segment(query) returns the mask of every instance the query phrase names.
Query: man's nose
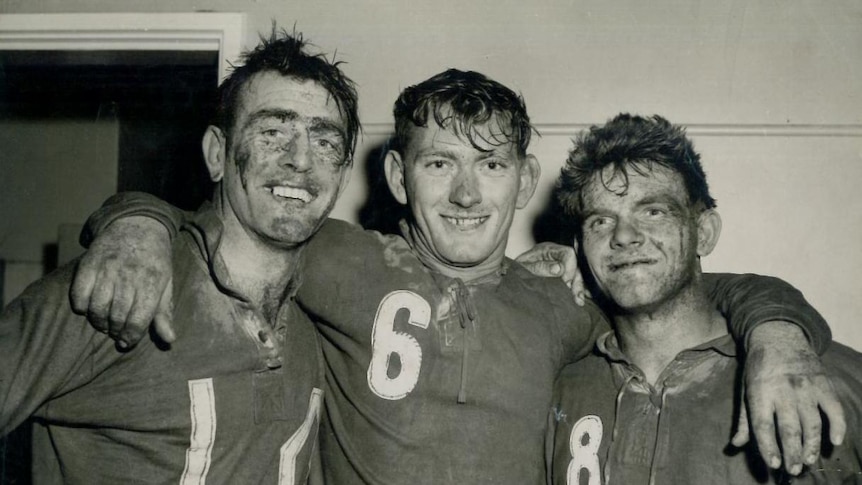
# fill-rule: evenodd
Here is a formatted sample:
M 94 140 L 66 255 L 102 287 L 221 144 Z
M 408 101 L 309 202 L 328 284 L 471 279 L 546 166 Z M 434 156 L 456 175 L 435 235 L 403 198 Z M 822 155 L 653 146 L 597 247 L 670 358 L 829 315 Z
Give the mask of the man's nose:
M 284 152 L 279 160 L 281 164 L 291 167 L 295 170 L 300 172 L 309 170 L 313 162 L 310 147 L 310 141 L 308 135 L 304 133 L 296 133 L 283 149 Z
M 641 245 L 644 241 L 644 236 L 642 232 L 635 222 L 630 221 L 626 219 L 619 219 L 614 228 L 611 243 L 613 246 L 622 247 L 630 245 Z
M 470 170 L 461 170 L 453 183 L 452 189 L 450 193 L 449 201 L 454 204 L 466 208 L 471 207 L 481 202 L 482 198 L 476 177 Z

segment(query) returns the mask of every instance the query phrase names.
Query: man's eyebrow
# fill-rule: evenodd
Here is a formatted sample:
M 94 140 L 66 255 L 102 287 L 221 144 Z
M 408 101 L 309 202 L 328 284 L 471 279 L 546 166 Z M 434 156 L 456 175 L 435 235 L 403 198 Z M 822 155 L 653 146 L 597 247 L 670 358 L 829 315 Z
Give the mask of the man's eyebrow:
M 458 158 L 458 155 L 456 151 L 445 148 L 437 147 L 428 148 L 419 150 L 417 154 L 417 158 L 424 157 L 441 157 L 445 158 L 454 159 Z
M 248 127 L 262 121 L 271 120 L 277 120 L 280 122 L 286 122 L 304 119 L 301 115 L 293 110 L 285 109 L 262 109 L 251 114 L 246 121 L 244 127 Z M 345 135 L 343 127 L 339 124 L 330 119 L 316 116 L 307 118 L 307 122 L 311 131 L 318 132 L 336 132 L 343 138 Z
M 591 217 L 599 215 L 606 215 L 610 213 L 609 211 L 601 209 L 594 208 L 590 208 L 590 209 L 582 211 L 581 216 L 582 221 L 585 221 Z
M 656 203 L 669 205 L 675 207 L 681 208 L 682 205 L 676 198 L 669 194 L 657 194 L 655 195 L 651 195 L 638 200 L 636 204 L 639 206 L 654 204 Z
M 345 137 L 344 128 L 338 123 L 330 119 L 321 117 L 312 117 L 309 121 L 310 130 L 314 132 L 334 132 L 343 138 Z
M 244 125 L 244 128 L 264 120 L 276 119 L 282 122 L 295 120 L 300 118 L 300 115 L 296 112 L 292 110 L 280 109 L 261 109 L 250 114 Z

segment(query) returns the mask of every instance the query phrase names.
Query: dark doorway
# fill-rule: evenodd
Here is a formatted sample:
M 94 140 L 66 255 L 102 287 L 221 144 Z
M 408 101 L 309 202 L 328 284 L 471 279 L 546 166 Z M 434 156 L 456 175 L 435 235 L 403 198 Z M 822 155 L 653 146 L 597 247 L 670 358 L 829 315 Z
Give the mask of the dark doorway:
M 196 208 L 209 194 L 210 186 L 202 160 L 200 140 L 209 119 L 217 85 L 218 53 L 211 51 L 3 51 L 0 55 L 0 118 L 46 119 L 71 118 L 90 120 L 113 118 L 119 121 L 120 131 L 117 191 L 136 190 L 150 192 L 186 209 Z

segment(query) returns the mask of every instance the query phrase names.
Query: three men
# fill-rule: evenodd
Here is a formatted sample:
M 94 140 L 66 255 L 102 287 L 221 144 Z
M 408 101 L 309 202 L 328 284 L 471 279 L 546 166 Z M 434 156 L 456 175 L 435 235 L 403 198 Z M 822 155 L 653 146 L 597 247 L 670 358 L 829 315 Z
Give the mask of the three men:
M 535 277 L 504 256 L 514 212 L 528 203 L 538 180 L 539 164 L 526 152 L 532 129 L 522 99 L 506 87 L 478 73 L 449 70 L 404 90 L 395 103 L 395 145 L 385 158 L 387 183 L 397 200 L 411 209 L 399 236 L 386 236 L 337 221 L 326 223 L 307 246 L 296 301 L 318 326 L 326 367 L 327 386 L 321 438 L 322 469 L 327 483 L 542 483 L 545 477 L 544 438 L 554 379 L 562 366 L 588 354 L 597 335 L 608 328 L 595 306 L 578 307 L 560 280 Z M 750 297 L 742 307 L 721 306 L 732 314 L 736 335 L 773 315 L 762 315 L 760 300 L 787 296 L 785 288 L 744 276 L 711 280 L 719 302 L 743 294 Z M 815 342 L 824 335 L 819 320 L 798 297 L 779 316 L 807 324 Z M 140 199 L 121 201 L 101 225 L 127 213 L 157 213 L 170 219 L 172 210 Z M 99 254 L 89 254 L 85 273 L 101 266 Z M 164 259 L 157 251 L 147 253 L 147 260 Z M 79 306 L 86 308 L 88 291 L 82 291 Z
M 738 449 L 726 446 L 738 413 L 738 396 L 741 390 L 739 349 L 728 334 L 728 322 L 708 300 L 699 260 L 709 254 L 717 242 L 722 225 L 697 154 L 682 129 L 657 116 L 649 118 L 621 114 L 602 127 L 594 127 L 575 141 L 556 191 L 566 212 L 580 224 L 578 239 L 599 292 L 605 299 L 615 329 L 598 340 L 598 353 L 566 368 L 558 381 L 552 471 L 554 484 L 751 484 L 768 482 L 769 472 L 751 448 Z M 792 483 L 862 483 L 862 373 L 862 355 L 835 342 L 822 357 L 846 411 L 849 443 L 829 449 Z M 775 474 L 778 484 L 787 479 Z
M 37 481 L 73 483 L 305 483 L 317 453 L 317 433 L 323 397 L 324 372 L 317 332 L 309 319 L 293 302 L 302 247 L 325 219 L 348 180 L 358 128 L 357 99 L 353 83 L 326 57 L 306 53 L 302 39 L 274 33 L 254 49 L 221 85 L 218 122 L 208 128 L 203 140 L 205 161 L 216 187 L 212 203 L 206 203 L 183 226 L 171 247 L 174 313 L 178 337 L 169 352 L 149 340 L 125 352 L 116 351 L 113 341 L 71 311 L 68 298 L 74 263 L 42 279 L 9 304 L 0 318 L 0 435 L 33 416 L 49 435 L 59 476 L 38 476 Z

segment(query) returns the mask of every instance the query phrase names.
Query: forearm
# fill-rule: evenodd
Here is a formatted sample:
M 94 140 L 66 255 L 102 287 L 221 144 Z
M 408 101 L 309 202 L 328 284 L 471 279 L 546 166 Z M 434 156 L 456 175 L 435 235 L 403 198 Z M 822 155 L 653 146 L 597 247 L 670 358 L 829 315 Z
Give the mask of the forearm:
M 762 323 L 772 321 L 783 321 L 798 325 L 802 330 L 813 348 L 821 355 L 831 343 L 831 332 L 826 322 L 816 310 L 810 306 L 801 293 L 791 285 L 778 278 L 749 274 L 705 273 L 704 284 L 712 300 L 730 323 L 730 330 L 736 340 L 745 343 L 747 349 L 752 330 Z
M 142 192 L 122 192 L 107 199 L 100 208 L 89 217 L 80 235 L 80 244 L 88 248 L 95 238 L 104 231 L 106 227 L 116 220 L 132 216 L 145 216 L 153 219 L 165 226 L 171 238 L 175 236 L 183 221 L 191 214 L 185 212 L 150 194 Z
M 94 339 L 105 339 L 93 331 L 82 318 L 73 314 L 69 306 L 64 277 L 68 277 L 70 268 L 64 268 L 36 283 L 9 304 L 0 316 L 0 435 L 6 434 L 36 413 L 44 403 L 53 397 L 80 386 L 84 380 L 89 379 L 93 370 L 93 365 L 84 365 L 94 352 L 92 346 Z

